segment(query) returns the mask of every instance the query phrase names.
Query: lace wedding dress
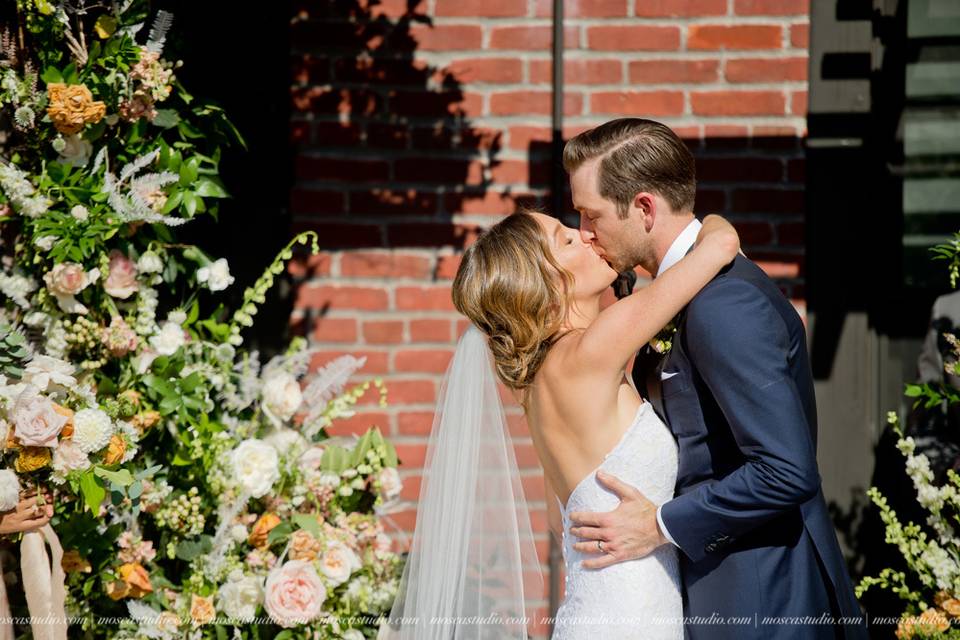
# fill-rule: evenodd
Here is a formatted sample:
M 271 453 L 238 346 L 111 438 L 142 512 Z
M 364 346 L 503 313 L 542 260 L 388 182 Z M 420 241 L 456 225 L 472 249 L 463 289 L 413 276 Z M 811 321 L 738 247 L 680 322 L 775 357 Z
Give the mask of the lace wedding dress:
M 557 497 L 563 521 L 563 554 L 566 572 L 565 595 L 556 615 L 553 640 L 678 640 L 683 638 L 681 593 L 677 550 L 671 545 L 663 545 L 648 557 L 619 563 L 600 569 L 583 569 L 581 561 L 599 556 L 576 551 L 573 546 L 579 539 L 568 532 L 571 525 L 569 513 L 580 511 L 611 511 L 619 504 L 619 498 L 596 480 L 595 472 L 600 469 L 637 488 L 654 503 L 659 504 L 672 498 L 677 471 L 677 446 L 670 432 L 647 401 L 640 406 L 632 423 L 614 448 L 607 454 L 599 467 L 578 483 L 564 506 Z

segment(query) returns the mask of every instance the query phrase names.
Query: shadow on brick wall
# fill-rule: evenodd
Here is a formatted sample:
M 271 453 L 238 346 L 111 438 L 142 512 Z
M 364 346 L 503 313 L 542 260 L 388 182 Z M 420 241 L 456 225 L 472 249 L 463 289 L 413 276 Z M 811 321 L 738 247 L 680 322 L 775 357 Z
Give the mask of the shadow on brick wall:
M 479 111 L 478 96 L 465 94 L 455 71 L 413 58 L 418 45 L 429 50 L 433 40 L 455 38 L 458 34 L 434 29 L 423 0 L 392 2 L 339 0 L 297 2 L 292 23 L 292 133 L 298 152 L 295 163 L 296 186 L 290 198 L 295 228 L 317 230 L 325 249 L 462 246 L 476 236 L 474 225 L 453 224 L 452 215 L 493 208 L 506 211 L 508 197 L 489 192 L 500 146 L 500 132 L 473 126 L 467 113 Z

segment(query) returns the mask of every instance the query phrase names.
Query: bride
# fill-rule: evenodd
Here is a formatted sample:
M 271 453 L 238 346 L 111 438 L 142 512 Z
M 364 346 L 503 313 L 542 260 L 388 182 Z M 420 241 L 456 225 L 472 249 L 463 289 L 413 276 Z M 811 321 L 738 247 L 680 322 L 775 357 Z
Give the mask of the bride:
M 554 639 L 681 639 L 683 635 L 679 566 L 674 545 L 662 545 L 648 557 L 593 567 L 599 557 L 617 550 L 570 536 L 568 515 L 573 511 L 610 511 L 620 499 L 596 479 L 600 470 L 626 480 L 657 504 L 672 498 L 677 468 L 677 448 L 670 431 L 632 385 L 625 366 L 739 251 L 739 238 L 731 225 L 719 216 L 706 216 L 695 247 L 680 261 L 647 286 L 601 310 L 600 297 L 618 275 L 574 230 L 543 214 L 520 211 L 489 229 L 465 252 L 452 289 L 456 309 L 473 322 L 459 343 L 442 387 L 427 452 L 415 532 L 390 622 L 403 639 L 527 638 L 526 603 L 535 599 L 542 584 L 528 513 L 496 383 L 500 380 L 521 404 L 544 475 L 549 528 L 562 544 L 566 575 L 565 594 L 554 622 Z

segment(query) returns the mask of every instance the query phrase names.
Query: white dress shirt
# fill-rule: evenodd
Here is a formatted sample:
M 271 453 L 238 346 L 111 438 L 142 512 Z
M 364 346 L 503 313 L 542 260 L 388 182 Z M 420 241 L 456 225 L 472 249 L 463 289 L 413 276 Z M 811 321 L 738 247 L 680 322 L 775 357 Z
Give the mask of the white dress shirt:
M 675 239 L 664 256 L 654 277 L 658 276 L 681 260 L 695 243 L 702 225 L 699 220 L 693 219 Z M 661 506 L 657 507 L 656 515 L 658 526 L 663 534 L 673 546 L 678 546 L 665 526 L 661 516 Z

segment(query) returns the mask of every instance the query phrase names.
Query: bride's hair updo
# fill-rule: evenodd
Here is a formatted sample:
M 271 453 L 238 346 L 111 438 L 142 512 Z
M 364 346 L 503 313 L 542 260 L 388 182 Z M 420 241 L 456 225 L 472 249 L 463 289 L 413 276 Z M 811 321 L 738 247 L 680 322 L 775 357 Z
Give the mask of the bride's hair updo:
M 572 289 L 573 276 L 555 260 L 541 226 L 527 210 L 509 216 L 485 232 L 465 251 L 453 284 L 452 297 L 457 310 L 471 320 L 488 338 L 498 376 L 510 389 L 523 390 L 531 384 L 550 347 L 556 339 L 569 305 L 568 297 Z

